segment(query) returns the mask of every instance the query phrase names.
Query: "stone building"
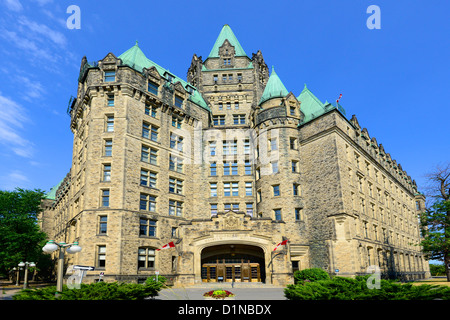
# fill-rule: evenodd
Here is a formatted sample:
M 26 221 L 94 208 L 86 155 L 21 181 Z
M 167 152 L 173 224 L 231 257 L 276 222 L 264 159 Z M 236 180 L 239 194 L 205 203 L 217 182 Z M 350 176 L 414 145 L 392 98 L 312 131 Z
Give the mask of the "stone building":
M 270 72 L 261 52 L 247 55 L 229 26 L 225 24 L 206 60 L 194 54 L 185 81 L 146 57 L 137 44 L 119 56 L 109 53 L 101 60 L 92 62 L 82 59 L 76 97 L 69 106 L 70 128 L 74 135 L 71 171 L 48 195 L 43 216 L 43 228 L 52 240 L 68 243 L 78 241 L 83 251 L 67 257 L 67 265 L 88 265 L 97 268 L 87 273 L 87 281 L 97 280 L 101 271 L 106 281 L 142 281 L 157 271 L 175 285 L 217 281 L 260 282 L 279 284 L 292 283 L 294 270 L 319 267 L 334 275 L 353 276 L 373 271 L 374 267 L 379 268 L 383 275 L 421 278 L 429 276 L 428 264 L 419 246 L 420 233 L 417 215 L 424 205 L 424 198 L 417 190 L 416 183 L 366 129 L 361 127 L 355 116 L 348 120 L 342 106 L 321 101 L 305 86 L 298 97 L 287 90 L 273 68 Z M 165 250 L 157 250 L 170 243 L 175 246 Z M 287 239 L 286 245 L 275 246 Z

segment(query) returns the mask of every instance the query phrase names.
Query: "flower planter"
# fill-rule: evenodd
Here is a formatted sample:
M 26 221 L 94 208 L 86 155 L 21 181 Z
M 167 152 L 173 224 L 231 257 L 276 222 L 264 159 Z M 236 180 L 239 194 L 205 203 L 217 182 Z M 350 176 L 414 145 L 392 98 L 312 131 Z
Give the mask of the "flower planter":
M 229 291 L 227 290 L 213 290 L 203 294 L 204 299 L 207 300 L 235 300 L 235 295 Z

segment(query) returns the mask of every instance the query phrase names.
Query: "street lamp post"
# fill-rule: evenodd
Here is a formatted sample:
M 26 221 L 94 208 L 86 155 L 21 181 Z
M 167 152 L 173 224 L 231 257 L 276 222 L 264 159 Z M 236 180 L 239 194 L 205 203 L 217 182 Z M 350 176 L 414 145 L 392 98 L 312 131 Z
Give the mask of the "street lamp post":
M 42 250 L 47 253 L 51 253 L 55 251 L 59 248 L 58 266 L 57 277 L 57 286 L 56 290 L 58 294 L 58 292 L 62 292 L 63 284 L 63 276 L 64 260 L 64 256 L 65 252 L 72 254 L 76 253 L 81 251 L 81 247 L 78 245 L 78 241 L 71 244 L 67 244 L 63 242 L 57 243 L 53 240 L 49 240 Z
M 34 267 L 37 265 L 33 262 L 21 262 L 17 265 L 20 267 L 25 267 L 24 282 L 23 289 L 27 289 L 28 285 L 28 266 L 33 267 Z

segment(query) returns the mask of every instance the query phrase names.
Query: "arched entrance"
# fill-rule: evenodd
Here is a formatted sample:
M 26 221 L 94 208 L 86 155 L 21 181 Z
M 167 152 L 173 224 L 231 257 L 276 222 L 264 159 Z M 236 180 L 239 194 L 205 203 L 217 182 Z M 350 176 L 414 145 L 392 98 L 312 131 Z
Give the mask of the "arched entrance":
M 201 253 L 201 274 L 202 282 L 265 282 L 265 266 L 264 251 L 259 247 L 250 245 L 238 244 L 223 244 L 204 248 Z

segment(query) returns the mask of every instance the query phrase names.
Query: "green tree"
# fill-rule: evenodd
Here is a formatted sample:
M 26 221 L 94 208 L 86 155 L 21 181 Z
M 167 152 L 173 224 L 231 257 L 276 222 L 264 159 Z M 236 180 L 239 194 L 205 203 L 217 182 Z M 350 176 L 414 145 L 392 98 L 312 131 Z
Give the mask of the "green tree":
M 450 162 L 444 166 L 437 166 L 434 172 L 428 174 L 427 176 L 431 185 L 428 187 L 429 195 L 433 202 L 432 206 L 424 211 L 421 215 L 422 234 L 424 239 L 421 243 L 426 254 L 428 254 L 430 259 L 435 260 L 443 261 L 446 269 L 447 281 L 450 281 Z
M 37 219 L 38 215 L 41 211 L 41 202 L 45 193 L 40 190 L 26 190 L 18 188 L 13 191 L 0 191 L 0 237 L 2 245 L 0 247 L 0 274 L 5 276 L 14 267 L 21 261 L 37 262 L 42 260 L 42 246 L 45 244 L 46 236 L 40 229 L 37 223 Z

